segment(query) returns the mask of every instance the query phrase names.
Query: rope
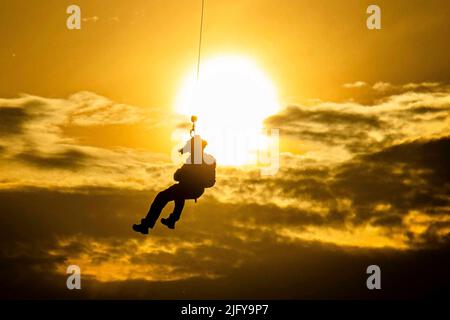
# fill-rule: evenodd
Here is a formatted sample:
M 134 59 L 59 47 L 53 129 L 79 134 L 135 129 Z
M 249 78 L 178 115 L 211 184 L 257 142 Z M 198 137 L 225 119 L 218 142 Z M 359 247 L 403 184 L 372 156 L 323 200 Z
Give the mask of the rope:
M 197 65 L 197 71 L 196 78 L 198 82 L 200 70 L 201 52 L 202 41 L 203 27 L 204 14 L 205 0 L 202 0 L 201 13 L 200 29 L 199 38 L 198 56 Z
M 202 44 L 203 26 L 204 14 L 205 0 L 202 0 L 201 9 L 200 29 L 199 34 L 198 56 L 197 60 L 196 81 L 196 87 L 198 84 L 200 71 L 201 53 Z M 195 123 L 197 119 L 197 117 L 193 115 L 191 118 L 192 123 L 192 127 L 190 131 L 190 135 L 192 138 L 195 134 Z

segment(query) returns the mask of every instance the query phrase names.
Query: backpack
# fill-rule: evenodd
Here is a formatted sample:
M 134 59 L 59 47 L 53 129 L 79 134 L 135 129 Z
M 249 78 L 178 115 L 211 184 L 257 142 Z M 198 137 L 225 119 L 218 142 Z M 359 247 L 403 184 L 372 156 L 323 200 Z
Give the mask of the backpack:
M 199 175 L 195 178 L 199 180 L 201 185 L 205 188 L 209 188 L 214 186 L 216 181 L 215 168 L 216 170 L 216 164 L 215 162 L 211 164 L 209 164 L 203 163 L 199 165 L 200 167 L 198 174 Z

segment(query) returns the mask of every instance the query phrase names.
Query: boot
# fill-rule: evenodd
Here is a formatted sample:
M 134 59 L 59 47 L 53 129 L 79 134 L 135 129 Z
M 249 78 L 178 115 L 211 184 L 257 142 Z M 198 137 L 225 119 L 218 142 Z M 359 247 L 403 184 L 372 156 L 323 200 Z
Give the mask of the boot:
M 175 225 L 176 221 L 170 218 L 170 215 L 169 218 L 161 218 L 161 223 L 165 225 L 170 229 L 175 229 Z
M 145 225 L 144 220 L 143 221 L 142 219 L 140 224 L 133 224 L 132 228 L 133 230 L 142 234 L 147 235 L 149 232 L 149 227 Z

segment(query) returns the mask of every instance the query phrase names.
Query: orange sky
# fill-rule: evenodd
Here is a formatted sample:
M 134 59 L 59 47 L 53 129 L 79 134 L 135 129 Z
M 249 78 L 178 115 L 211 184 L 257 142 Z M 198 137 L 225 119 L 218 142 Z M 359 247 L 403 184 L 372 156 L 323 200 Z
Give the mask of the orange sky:
M 382 31 L 370 31 L 365 27 L 366 9 L 370 1 L 297 1 L 245 0 L 219 1 L 209 0 L 206 7 L 202 56 L 204 60 L 218 55 L 229 54 L 243 55 L 255 61 L 277 86 L 282 106 L 315 98 L 335 100 L 355 99 L 355 92 L 341 89 L 342 84 L 363 80 L 369 83 L 380 81 L 399 83 L 431 81 L 441 81 L 449 78 L 450 68 L 446 55 L 450 48 L 446 33 L 448 6 L 442 7 L 442 2 L 378 1 L 382 9 Z M 1 3 L 0 33 L 2 41 L 0 56 L 0 97 L 12 97 L 25 93 L 51 97 L 66 97 L 74 92 L 89 90 L 118 102 L 154 109 L 171 110 L 185 73 L 196 65 L 200 8 L 200 1 L 186 0 L 143 1 L 136 0 L 130 3 L 112 1 L 106 6 L 103 1 L 77 1 L 82 10 L 82 29 L 72 31 L 65 27 L 67 15 L 65 11 L 71 1 L 9 1 Z M 127 129 L 128 146 L 149 148 L 154 151 L 167 152 L 168 137 L 173 128 L 167 127 L 154 130 L 132 127 Z M 123 129 L 110 127 L 107 137 L 117 137 L 117 143 L 107 139 L 94 128 L 83 130 L 73 127 L 65 129 L 81 138 L 86 137 L 96 145 L 122 144 Z M 145 138 L 153 134 L 159 138 L 152 142 Z M 294 147 L 283 142 L 282 147 L 292 151 Z
M 238 297 L 293 298 L 361 298 L 360 271 L 375 260 L 390 270 L 385 291 L 388 297 L 418 297 L 439 292 L 443 276 L 448 283 L 450 219 L 449 215 L 450 85 L 448 1 L 375 1 L 382 9 L 382 30 L 371 31 L 366 28 L 366 7 L 374 1 L 346 0 L 277 0 L 206 0 L 202 61 L 225 55 L 243 56 L 254 62 L 276 87 L 281 109 L 263 119 L 264 127 L 279 129 L 281 150 L 279 171 L 274 176 L 263 176 L 257 167 L 218 165 L 216 186 L 207 190 L 197 204 L 189 202 L 175 231 L 163 229 L 159 224 L 147 239 L 132 232 L 130 226 L 141 218 L 156 193 L 171 184 L 176 165 L 170 160 L 171 136 L 176 127 L 187 132 L 186 122 L 174 113 L 174 101 L 186 73 L 195 68 L 201 1 L 193 0 L 76 1 L 82 11 L 82 30 L 66 30 L 66 8 L 72 1 L 17 0 L 0 2 L 0 262 L 4 269 L 0 278 L 6 289 L 0 296 L 66 297 L 69 293 L 60 288 L 67 263 L 80 264 L 87 277 L 82 297 L 149 298 Z M 261 118 L 260 109 L 246 110 L 248 121 Z M 421 274 L 415 279 L 400 274 L 404 269 Z M 35 288 L 24 293 L 24 285 Z M 214 126 L 225 120 L 218 116 Z
M 234 53 L 248 56 L 258 62 L 279 87 L 281 97 L 287 102 L 309 98 L 333 99 L 347 97 L 338 89 L 341 84 L 361 80 L 373 82 L 382 80 L 397 83 L 431 81 L 441 81 L 448 78 L 450 70 L 446 55 L 450 48 L 447 38 L 449 8 L 440 1 L 415 2 L 407 1 L 376 1 L 382 9 L 382 31 L 370 31 L 365 27 L 366 9 L 370 1 L 299 1 L 243 0 L 219 1 L 209 0 L 206 7 L 203 54 L 205 59 L 222 53 Z M 106 5 L 101 1 L 76 1 L 82 9 L 82 18 L 98 17 L 97 21 L 83 21 L 81 31 L 70 31 L 65 28 L 66 8 L 73 1 L 4 1 L 1 6 L 0 32 L 2 41 L 0 91 L 1 96 L 13 96 L 22 92 L 48 96 L 64 96 L 82 90 L 90 90 L 109 97 L 116 101 L 148 107 L 170 107 L 183 75 L 196 61 L 200 7 L 200 1 L 186 0 L 136 0 L 131 2 L 111 1 Z

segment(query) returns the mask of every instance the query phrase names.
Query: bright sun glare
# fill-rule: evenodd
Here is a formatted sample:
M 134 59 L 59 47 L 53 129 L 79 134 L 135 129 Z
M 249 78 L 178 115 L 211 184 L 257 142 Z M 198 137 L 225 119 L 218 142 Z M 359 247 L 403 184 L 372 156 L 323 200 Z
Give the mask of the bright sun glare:
M 278 111 L 279 105 L 276 88 L 270 80 L 253 61 L 247 58 L 236 56 L 221 56 L 204 61 L 201 65 L 199 80 L 196 80 L 196 70 L 191 71 L 184 80 L 175 102 L 175 111 L 185 116 L 198 115 L 197 132 L 208 141 L 208 150 L 218 159 L 219 163 L 231 165 L 251 164 L 256 161 L 255 154 L 262 149 L 266 148 L 267 141 L 262 133 L 264 119 Z

